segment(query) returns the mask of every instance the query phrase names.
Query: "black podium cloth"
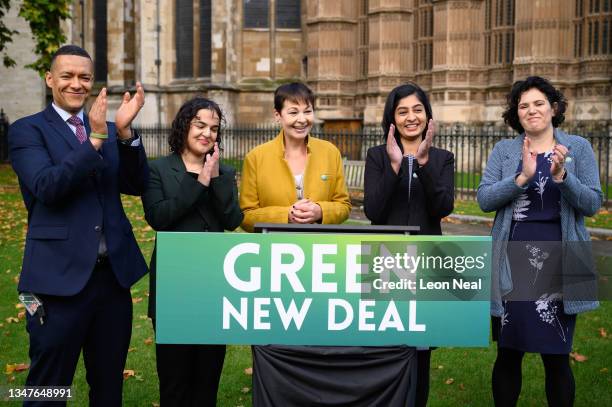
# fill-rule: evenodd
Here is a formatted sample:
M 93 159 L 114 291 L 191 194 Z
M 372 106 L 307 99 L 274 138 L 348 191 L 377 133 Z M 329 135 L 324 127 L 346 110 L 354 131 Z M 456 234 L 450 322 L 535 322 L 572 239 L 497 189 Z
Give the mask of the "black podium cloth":
M 414 348 L 405 346 L 397 347 L 337 347 L 268 345 L 252 347 L 254 371 L 253 380 L 253 407 L 334 406 L 371 406 L 404 407 L 413 405 L 416 392 L 416 352 Z

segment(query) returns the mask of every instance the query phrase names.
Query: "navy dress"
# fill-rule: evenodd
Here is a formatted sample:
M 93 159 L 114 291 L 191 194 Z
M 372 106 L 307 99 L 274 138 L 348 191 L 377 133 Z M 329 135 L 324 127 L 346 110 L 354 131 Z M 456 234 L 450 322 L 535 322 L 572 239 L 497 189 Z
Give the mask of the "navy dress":
M 550 354 L 568 354 L 571 350 L 576 316 L 564 314 L 562 299 L 561 255 L 560 192 L 550 173 L 551 160 L 550 153 L 538 154 L 536 172 L 525 193 L 516 198 L 513 204 L 513 221 L 511 226 L 507 252 L 512 275 L 513 289 L 503 300 L 504 314 L 493 321 L 493 338 L 498 341 L 498 346 L 526 352 Z M 522 169 L 519 163 L 518 173 Z

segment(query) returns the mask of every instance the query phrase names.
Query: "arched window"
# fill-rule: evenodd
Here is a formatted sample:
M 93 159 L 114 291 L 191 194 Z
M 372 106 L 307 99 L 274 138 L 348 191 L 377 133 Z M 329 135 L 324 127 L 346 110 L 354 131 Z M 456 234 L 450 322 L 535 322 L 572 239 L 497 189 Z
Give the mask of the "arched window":
M 494 64 L 505 65 L 512 64 L 514 57 L 514 40 L 515 0 L 486 0 L 485 5 L 485 50 L 485 64 L 490 65 Z
M 107 0 L 94 0 L 93 8 L 94 28 L 94 46 L 95 50 L 93 58 L 94 60 L 94 75 L 95 81 L 104 83 L 107 81 L 108 73 L 107 50 Z
M 276 28 L 282 28 L 297 29 L 301 28 L 301 4 L 300 0 L 276 0 Z
M 269 0 L 243 0 L 243 16 L 244 28 L 269 28 Z
M 178 78 L 188 78 L 193 77 L 193 53 L 194 44 L 193 27 L 194 23 L 193 18 L 193 0 L 176 0 L 175 38 L 176 60 L 176 67 L 175 76 Z
M 587 2 L 583 0 L 575 0 L 574 37 L 574 58 L 580 58 L 599 55 L 607 55 L 612 54 L 612 49 L 611 45 L 612 39 L 612 0 L 590 0 Z M 583 43 L 585 44 L 584 50 Z
M 212 31 L 211 25 L 212 9 L 212 4 L 211 0 L 176 0 L 175 7 L 175 37 L 176 63 L 175 78 L 191 78 L 195 77 L 206 78 L 210 78 L 211 74 L 211 55 L 212 49 L 211 45 Z

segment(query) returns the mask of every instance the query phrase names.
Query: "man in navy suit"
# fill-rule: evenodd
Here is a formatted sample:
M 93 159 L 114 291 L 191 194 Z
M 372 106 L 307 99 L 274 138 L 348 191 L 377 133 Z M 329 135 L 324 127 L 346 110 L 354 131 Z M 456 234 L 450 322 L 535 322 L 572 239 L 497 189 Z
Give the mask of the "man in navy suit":
M 139 138 L 129 127 L 144 103 L 144 90 L 139 82 L 133 97 L 126 92 L 117 111 L 114 124 L 106 122 L 107 94 L 103 88 L 86 116 L 83 110 L 93 84 L 93 63 L 88 53 L 80 47 L 69 45 L 60 48 L 55 54 L 45 78 L 47 86 L 52 90 L 53 102 L 43 111 L 16 121 L 11 126 L 8 134 L 11 163 L 18 177 L 23 199 L 28 212 L 28 225 L 23 263 L 18 290 L 42 302 L 26 320 L 30 341 L 29 352 L 31 363 L 26 386 L 71 386 L 79 356 L 82 349 L 89 387 L 90 406 L 121 406 L 123 373 L 131 335 L 132 305 L 129 288 L 148 271 L 121 203 L 120 193 L 141 195 L 147 183 L 148 167 L 144 150 Z M 32 402 L 25 405 L 44 405 Z

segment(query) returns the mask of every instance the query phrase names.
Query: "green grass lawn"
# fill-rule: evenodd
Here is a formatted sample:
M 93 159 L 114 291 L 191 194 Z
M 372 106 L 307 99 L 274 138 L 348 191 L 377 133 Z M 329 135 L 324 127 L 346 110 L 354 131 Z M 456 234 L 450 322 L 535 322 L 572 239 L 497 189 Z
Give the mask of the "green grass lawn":
M 0 388 L 23 386 L 28 371 L 9 372 L 14 364 L 28 364 L 28 339 L 20 309 L 16 308 L 17 300 L 16 286 L 22 257 L 26 224 L 26 213 L 12 172 L 5 164 L 0 169 L 0 278 Z M 495 346 L 488 347 L 471 349 L 453 348 L 439 349 L 433 352 L 431 380 L 430 406 L 491 406 L 490 373 L 495 356 Z M 578 319 L 573 350 L 588 358 L 583 362 L 572 362 L 576 381 L 576 406 L 608 406 L 612 404 L 612 303 L 604 302 L 599 310 L 582 315 Z M 124 405 L 150 407 L 159 403 L 152 328 L 146 314 L 149 278 L 145 277 L 133 287 L 134 315 L 132 339 L 125 369 L 134 372 L 133 376 L 126 374 L 124 390 Z M 219 406 L 251 406 L 251 376 L 244 371 L 251 366 L 251 355 L 249 346 L 229 346 L 219 393 Z M 539 355 L 527 355 L 523 367 L 524 379 L 520 406 L 546 406 L 543 370 Z M 151 254 L 154 234 L 144 221 L 140 199 L 132 197 L 124 197 L 123 201 L 137 238 L 147 259 Z M 87 406 L 87 387 L 82 362 L 78 368 L 74 383 L 76 398 L 74 406 Z M 176 368 L 181 369 L 181 361 L 177 360 Z

